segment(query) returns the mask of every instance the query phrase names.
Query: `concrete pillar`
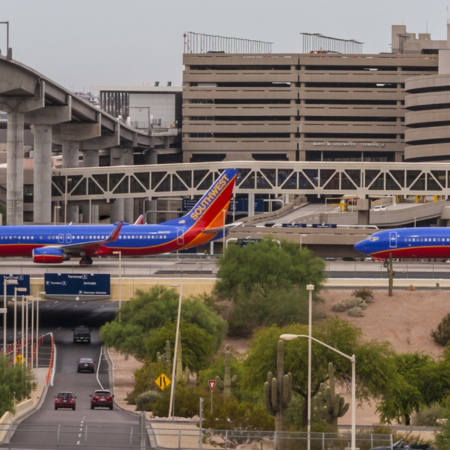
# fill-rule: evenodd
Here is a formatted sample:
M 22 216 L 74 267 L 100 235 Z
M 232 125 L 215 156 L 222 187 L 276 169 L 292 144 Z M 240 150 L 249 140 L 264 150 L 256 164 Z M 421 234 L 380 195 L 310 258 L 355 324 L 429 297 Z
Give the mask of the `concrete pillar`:
M 125 198 L 124 201 L 124 220 L 129 223 L 133 223 L 136 219 L 134 212 L 134 198 Z M 123 154 L 123 164 L 129 166 L 134 165 L 134 150 L 131 148 L 125 148 Z
M 150 200 L 152 199 L 145 201 L 144 208 L 145 206 L 145 213 L 148 211 L 144 218 L 144 222 L 151 224 L 157 224 L 157 200 Z M 156 150 L 152 149 L 145 152 L 144 157 L 144 164 L 157 164 L 157 154 Z
M 33 204 L 33 221 L 41 223 L 51 223 L 51 172 L 52 129 L 52 125 L 34 125 L 34 181 Z
M 7 225 L 23 225 L 23 159 L 24 137 L 24 113 L 18 112 L 8 112 L 7 117 Z
M 255 215 L 255 194 L 253 193 L 249 193 L 248 196 L 248 216 L 250 217 Z
M 153 150 L 149 150 L 144 153 L 144 164 L 157 164 L 157 154 L 156 150 L 152 149 Z
M 79 163 L 79 151 L 80 143 L 77 141 L 62 141 L 62 168 L 67 168 L 78 167 Z M 67 212 L 66 217 L 67 223 L 79 223 L 79 205 L 69 205 L 67 202 Z M 63 201 L 66 203 L 66 200 Z
M 110 222 L 115 223 L 124 220 L 124 198 L 116 198 L 112 204 L 111 202 L 110 209 Z M 124 164 L 124 159 L 123 155 L 124 151 L 121 147 L 110 148 L 110 166 L 119 166 Z
M 92 223 L 96 224 L 99 223 L 99 205 L 91 205 L 90 210 L 88 205 L 82 205 L 83 219 L 83 223 Z M 84 150 L 83 153 L 83 167 L 99 167 L 99 150 Z

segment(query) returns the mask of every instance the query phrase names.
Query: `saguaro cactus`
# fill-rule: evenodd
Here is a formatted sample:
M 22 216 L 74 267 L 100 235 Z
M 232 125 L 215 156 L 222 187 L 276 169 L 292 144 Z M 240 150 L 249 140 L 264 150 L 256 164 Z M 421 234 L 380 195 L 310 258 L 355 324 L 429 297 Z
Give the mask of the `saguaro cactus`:
M 282 340 L 279 339 L 277 351 L 277 378 L 274 378 L 271 372 L 268 373 L 267 380 L 264 385 L 265 402 L 267 410 L 270 414 L 275 416 L 275 421 L 276 431 L 284 431 L 286 422 L 286 412 L 291 400 L 292 392 L 292 373 L 284 374 L 284 344 Z M 284 439 L 280 439 L 278 442 L 278 450 L 284 450 L 286 447 L 286 443 Z
M 349 404 L 344 404 L 345 402 L 344 398 L 335 393 L 335 381 L 333 364 L 330 362 L 328 366 L 328 373 L 329 375 L 328 386 L 324 383 L 321 384 L 319 391 L 314 400 L 314 411 L 320 418 L 325 419 L 328 424 L 337 429 L 338 418 L 344 416 L 349 408 Z
M 159 352 L 157 352 L 157 362 L 159 362 L 165 365 L 170 365 L 171 363 L 171 351 L 170 342 L 168 339 L 166 342 L 165 352 L 162 354 Z
M 224 397 L 229 397 L 231 394 L 231 384 L 237 379 L 236 374 L 231 378 L 231 356 L 229 352 L 226 352 L 224 359 L 225 366 L 224 373 L 224 381 L 221 380 L 220 376 L 216 376 L 216 386 L 219 391 L 224 394 Z

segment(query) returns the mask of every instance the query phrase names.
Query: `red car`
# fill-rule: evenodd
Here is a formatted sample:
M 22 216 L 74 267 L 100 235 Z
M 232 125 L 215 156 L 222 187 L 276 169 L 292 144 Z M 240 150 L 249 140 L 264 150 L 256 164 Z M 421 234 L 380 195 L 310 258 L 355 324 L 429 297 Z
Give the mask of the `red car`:
M 94 393 L 89 396 L 92 398 L 91 403 L 91 407 L 92 411 L 95 407 L 109 407 L 110 410 L 113 410 L 113 399 L 114 395 L 112 395 L 110 391 L 106 390 L 95 390 Z
M 76 399 L 71 392 L 60 392 L 55 398 L 55 411 L 59 408 L 70 408 L 73 410 L 77 409 L 76 408 Z

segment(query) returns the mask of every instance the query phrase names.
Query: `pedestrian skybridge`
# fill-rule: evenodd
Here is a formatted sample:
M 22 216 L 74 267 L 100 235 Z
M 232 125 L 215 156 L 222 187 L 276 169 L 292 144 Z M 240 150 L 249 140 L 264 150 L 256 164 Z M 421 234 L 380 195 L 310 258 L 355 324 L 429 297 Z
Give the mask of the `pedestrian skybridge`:
M 188 196 L 192 198 L 202 194 L 208 189 L 223 170 L 227 168 L 236 168 L 239 172 L 234 194 L 271 194 L 278 197 L 287 194 L 324 196 L 325 195 L 352 195 L 362 198 L 387 195 L 433 195 L 446 196 L 450 195 L 450 163 L 398 163 L 314 162 L 234 161 L 229 162 L 128 166 L 89 167 L 52 170 L 52 200 L 66 202 L 88 201 L 107 202 L 116 198 L 159 198 L 179 196 Z

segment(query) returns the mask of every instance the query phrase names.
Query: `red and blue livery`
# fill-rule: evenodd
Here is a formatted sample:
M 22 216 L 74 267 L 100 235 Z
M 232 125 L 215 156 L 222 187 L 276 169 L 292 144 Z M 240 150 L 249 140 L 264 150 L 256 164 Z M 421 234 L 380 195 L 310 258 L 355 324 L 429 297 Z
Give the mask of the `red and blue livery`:
M 358 252 L 376 259 L 383 260 L 387 260 L 391 253 L 393 258 L 406 259 L 425 259 L 429 258 L 444 259 L 450 258 L 450 228 L 440 227 L 422 227 L 418 228 L 413 228 L 393 229 L 376 232 L 366 239 L 357 243 L 354 247 Z
M 216 239 L 222 238 L 223 232 L 238 224 L 224 225 L 237 175 L 237 169 L 227 169 L 221 173 L 215 182 L 189 213 L 180 218 L 156 225 L 140 225 L 140 219 L 133 226 L 122 222 L 112 225 L 40 225 L 6 226 L 0 227 L 0 257 L 32 257 L 35 263 L 61 263 L 72 258 L 80 258 L 80 265 L 91 265 L 93 257 L 106 256 L 120 251 L 122 256 L 143 256 L 178 251 L 202 245 Z

